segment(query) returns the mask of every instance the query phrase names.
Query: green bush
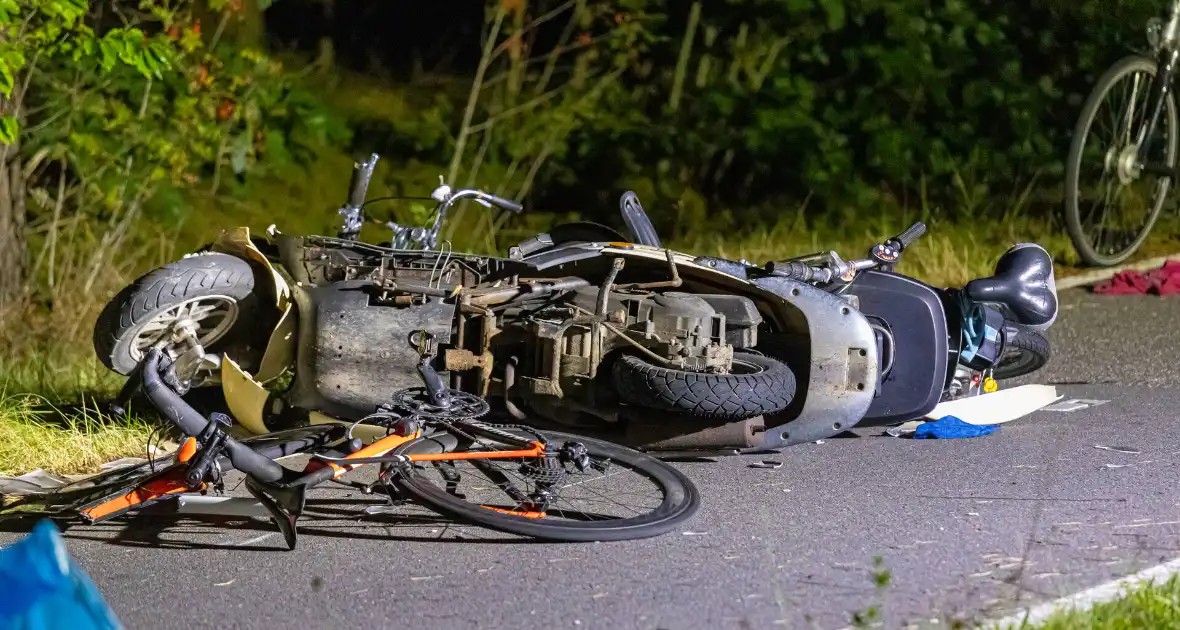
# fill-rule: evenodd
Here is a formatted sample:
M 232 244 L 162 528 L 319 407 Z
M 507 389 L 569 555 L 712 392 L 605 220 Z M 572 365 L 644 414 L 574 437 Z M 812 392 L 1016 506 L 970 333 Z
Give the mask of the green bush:
M 1027 2 L 988 0 L 734 0 L 699 4 L 699 20 L 690 3 L 634 0 L 625 18 L 640 21 L 654 36 L 650 48 L 571 142 L 578 148 L 558 163 L 553 180 L 574 189 L 586 184 L 623 183 L 636 172 L 652 180 L 643 185 L 664 200 L 678 200 L 686 189 L 729 204 L 758 205 L 790 193 L 830 205 L 863 205 L 887 195 L 912 207 L 920 197 L 940 208 L 975 206 L 977 200 L 1019 189 L 1035 177 L 1049 184 L 1059 175 L 1077 113 L 1096 76 L 1121 55 L 1145 47 L 1144 21 L 1166 8 L 1160 2 L 1106 0 Z

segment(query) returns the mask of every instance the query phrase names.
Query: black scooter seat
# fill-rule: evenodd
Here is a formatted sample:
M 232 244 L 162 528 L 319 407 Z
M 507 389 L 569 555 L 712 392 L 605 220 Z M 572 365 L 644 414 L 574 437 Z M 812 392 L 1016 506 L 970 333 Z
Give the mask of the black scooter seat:
M 1052 324 L 1058 314 L 1058 307 L 1052 258 L 1044 248 L 1036 244 L 1024 243 L 1015 246 L 1004 254 L 997 263 L 994 275 L 969 282 L 964 288 L 964 295 L 974 301 L 998 304 L 1006 308 L 1016 323 L 1042 330 Z

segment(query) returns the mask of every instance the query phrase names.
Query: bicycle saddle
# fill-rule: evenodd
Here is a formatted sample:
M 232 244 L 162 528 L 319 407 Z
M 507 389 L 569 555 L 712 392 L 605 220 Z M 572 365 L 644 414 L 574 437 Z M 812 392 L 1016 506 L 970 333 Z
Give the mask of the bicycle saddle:
M 965 296 L 974 301 L 999 304 L 1006 307 L 1015 322 L 1037 330 L 1046 329 L 1052 324 L 1058 314 L 1058 304 L 1052 260 L 1048 252 L 1041 246 L 1022 242 L 1009 250 L 998 260 L 993 276 L 970 281 L 963 289 Z

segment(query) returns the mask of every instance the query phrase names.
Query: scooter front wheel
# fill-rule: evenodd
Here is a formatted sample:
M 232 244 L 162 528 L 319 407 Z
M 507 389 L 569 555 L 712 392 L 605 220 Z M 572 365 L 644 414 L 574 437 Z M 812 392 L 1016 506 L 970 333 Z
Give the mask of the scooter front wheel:
M 182 259 L 153 270 L 119 292 L 104 308 L 96 323 L 93 340 L 97 356 L 107 368 L 124 375 L 130 374 L 153 346 L 176 347 L 175 336 L 182 327 L 191 332 L 208 352 L 220 352 L 232 347 L 234 359 L 250 367 L 260 356 L 259 349 L 249 347 L 260 326 L 259 299 L 254 290 L 254 275 L 249 263 L 237 257 L 219 253 L 208 253 Z

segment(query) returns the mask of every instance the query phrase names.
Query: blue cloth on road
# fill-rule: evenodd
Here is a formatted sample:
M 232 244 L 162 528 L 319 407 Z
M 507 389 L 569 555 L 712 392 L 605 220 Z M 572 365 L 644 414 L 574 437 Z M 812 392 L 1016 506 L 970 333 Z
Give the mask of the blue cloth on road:
M 0 630 L 118 630 L 122 627 L 95 585 L 69 555 L 57 527 L 49 519 L 40 521 L 30 534 L 23 539 L 0 550 L 0 607 Z
M 947 439 L 976 437 L 990 434 L 998 430 L 1001 425 L 975 425 L 967 423 L 957 417 L 949 415 L 932 422 L 925 422 L 917 427 L 913 436 L 914 439 Z

